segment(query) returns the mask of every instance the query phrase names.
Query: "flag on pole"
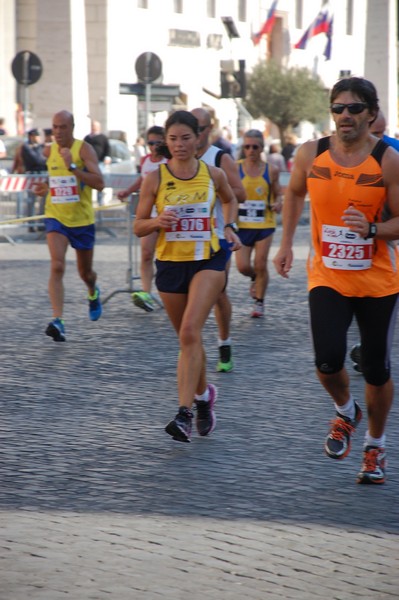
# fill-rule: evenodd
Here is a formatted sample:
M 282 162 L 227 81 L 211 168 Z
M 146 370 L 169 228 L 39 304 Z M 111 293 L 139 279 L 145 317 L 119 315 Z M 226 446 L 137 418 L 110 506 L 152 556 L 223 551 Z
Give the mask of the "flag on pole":
M 319 11 L 317 16 L 304 33 L 301 38 L 294 46 L 295 49 L 305 49 L 309 40 L 313 37 L 321 33 L 328 33 L 330 21 L 329 14 L 329 10 L 326 6 Z
M 333 23 L 333 17 L 332 15 L 329 21 L 329 27 L 327 33 L 327 43 L 323 54 L 324 54 L 326 60 L 330 60 L 331 58 L 332 43 Z
M 260 31 L 252 36 L 252 40 L 255 45 L 259 43 L 261 38 L 265 35 L 270 34 L 274 26 L 276 18 L 276 9 L 278 0 L 274 0 L 270 8 L 265 22 Z

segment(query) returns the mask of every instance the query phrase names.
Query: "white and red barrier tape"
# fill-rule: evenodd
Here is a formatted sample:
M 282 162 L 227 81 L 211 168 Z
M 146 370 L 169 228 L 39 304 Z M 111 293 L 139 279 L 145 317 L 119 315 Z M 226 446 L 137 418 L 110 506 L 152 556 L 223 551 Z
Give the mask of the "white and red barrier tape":
M 16 174 L 14 175 L 8 175 L 0 177 L 0 192 L 21 192 L 32 189 L 34 185 L 48 181 L 47 175 L 30 175 L 24 174 L 22 175 Z
M 34 185 L 48 181 L 47 175 L 23 174 L 11 174 L 9 175 L 0 176 L 0 192 L 21 192 L 32 189 Z M 105 187 L 116 189 L 124 189 L 130 186 L 137 178 L 139 174 L 108 174 L 103 174 Z

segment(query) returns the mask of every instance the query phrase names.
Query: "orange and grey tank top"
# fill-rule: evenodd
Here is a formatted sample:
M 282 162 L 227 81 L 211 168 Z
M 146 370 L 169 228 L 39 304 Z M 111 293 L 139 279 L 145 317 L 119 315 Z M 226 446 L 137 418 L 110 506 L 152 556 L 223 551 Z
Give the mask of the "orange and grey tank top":
M 398 253 L 395 243 L 377 239 L 366 240 L 345 226 L 342 220 L 344 210 L 351 206 L 363 212 L 369 222 L 380 222 L 387 218 L 386 192 L 382 176 L 381 162 L 383 154 L 388 146 L 380 139 L 371 153 L 360 165 L 353 167 L 344 167 L 334 162 L 329 151 L 330 137 L 319 139 L 317 153 L 307 179 L 307 184 L 310 200 L 311 222 L 311 249 L 307 265 L 309 290 L 319 286 L 327 286 L 348 297 L 381 297 L 399 292 Z
M 63 159 L 59 153 L 59 148 L 57 144 L 53 143 L 50 150 L 50 154 L 47 161 L 49 180 L 49 194 L 47 195 L 45 209 L 45 216 L 49 218 L 53 218 L 57 220 L 67 227 L 78 227 L 93 224 L 95 221 L 94 211 L 92 203 L 92 188 L 79 181 L 75 174 L 67 169 Z M 80 150 L 83 143 L 81 140 L 74 140 L 73 144 L 70 150 L 72 155 L 72 161 L 76 164 L 78 168 L 84 170 L 84 163 L 80 156 Z
M 170 170 L 167 164 L 159 165 L 160 182 L 155 202 L 158 215 L 165 210 L 174 210 L 180 219 L 177 224 L 169 230 L 161 229 L 158 237 L 156 249 L 156 256 L 158 260 L 179 262 L 188 261 L 195 261 L 208 259 L 220 248 L 217 233 L 215 229 L 213 215 L 216 199 L 215 186 L 208 167 L 203 161 L 199 160 L 197 173 L 191 179 L 183 180 L 176 177 Z
M 239 204 L 238 217 L 238 227 L 241 229 L 255 229 L 276 228 L 276 213 L 271 209 L 274 202 L 269 173 L 269 166 L 267 163 L 263 172 L 257 176 L 250 176 L 245 173 L 243 166 L 243 160 L 238 161 L 240 177 L 246 193 L 246 200 Z

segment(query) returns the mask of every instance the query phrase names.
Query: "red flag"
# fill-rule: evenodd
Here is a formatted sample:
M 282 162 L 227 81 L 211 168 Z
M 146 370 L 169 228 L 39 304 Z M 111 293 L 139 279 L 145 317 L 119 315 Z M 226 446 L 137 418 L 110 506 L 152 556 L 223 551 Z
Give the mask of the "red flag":
M 257 33 L 252 36 L 253 43 L 256 45 L 259 43 L 262 36 L 271 33 L 275 23 L 276 17 L 276 9 L 278 0 L 274 0 L 270 8 L 268 13 L 267 18 L 261 30 Z

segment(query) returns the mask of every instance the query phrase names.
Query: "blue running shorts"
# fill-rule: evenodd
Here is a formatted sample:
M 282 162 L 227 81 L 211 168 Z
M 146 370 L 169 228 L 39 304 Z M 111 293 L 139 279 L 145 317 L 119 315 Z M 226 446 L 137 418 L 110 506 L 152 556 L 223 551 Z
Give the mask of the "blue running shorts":
M 226 263 L 230 260 L 232 253 L 231 247 L 232 245 L 231 243 L 227 242 L 227 240 L 223 238 L 220 238 L 219 241 L 220 248 L 224 250 L 226 253 Z
M 65 235 L 68 239 L 72 248 L 76 250 L 92 250 L 95 243 L 95 226 L 94 224 L 78 227 L 67 227 L 57 220 L 52 218 L 45 218 L 44 220 L 46 229 L 46 233 L 55 232 Z
M 238 236 L 240 239 L 242 244 L 246 246 L 253 247 L 255 243 L 267 238 L 275 232 L 275 228 L 267 228 L 265 229 L 239 229 Z

